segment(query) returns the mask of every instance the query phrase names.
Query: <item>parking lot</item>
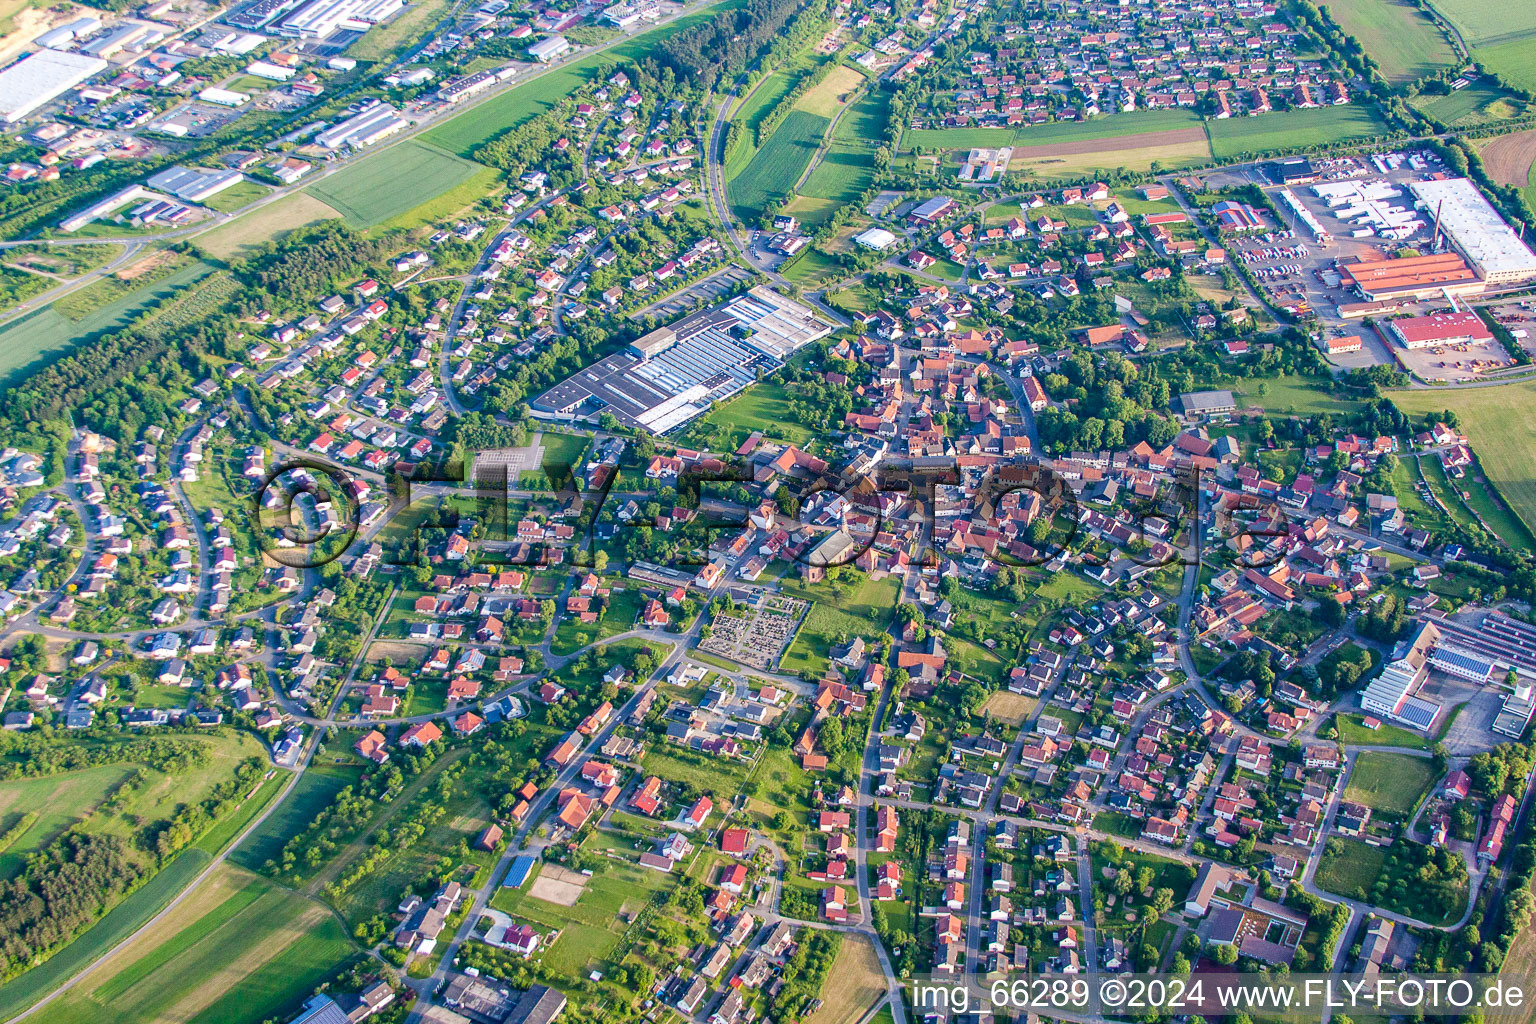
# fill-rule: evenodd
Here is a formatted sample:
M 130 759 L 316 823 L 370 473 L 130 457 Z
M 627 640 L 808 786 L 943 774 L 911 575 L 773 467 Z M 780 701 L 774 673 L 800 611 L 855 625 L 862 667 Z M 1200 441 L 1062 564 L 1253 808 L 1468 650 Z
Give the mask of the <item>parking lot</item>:
M 1536 356 L 1536 303 L 1531 300 L 1513 300 L 1488 307 L 1488 311 L 1496 321 L 1510 331 L 1516 341 L 1526 353 Z
M 726 295 L 737 283 L 749 281 L 753 278 L 752 272 L 738 265 L 732 264 L 710 275 L 664 299 L 633 311 L 630 315 L 632 319 L 650 315 L 671 319 L 698 305 L 710 305 Z

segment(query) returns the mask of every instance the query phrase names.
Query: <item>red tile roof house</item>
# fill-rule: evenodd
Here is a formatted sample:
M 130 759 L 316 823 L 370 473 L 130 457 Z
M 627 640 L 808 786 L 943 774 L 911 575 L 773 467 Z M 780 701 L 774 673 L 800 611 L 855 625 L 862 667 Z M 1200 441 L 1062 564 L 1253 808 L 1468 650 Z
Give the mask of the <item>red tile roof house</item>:
M 722 830 L 720 838 L 720 848 L 722 852 L 738 857 L 746 855 L 748 846 L 749 833 L 746 829 L 737 827 L 730 827 Z
M 400 738 L 399 742 L 401 746 L 414 746 L 423 748 L 442 737 L 443 733 L 437 725 L 431 722 L 423 722 L 411 726 Z
M 713 807 L 712 800 L 707 796 L 703 796 L 694 804 L 682 819 L 683 823 L 692 828 L 702 827 Z

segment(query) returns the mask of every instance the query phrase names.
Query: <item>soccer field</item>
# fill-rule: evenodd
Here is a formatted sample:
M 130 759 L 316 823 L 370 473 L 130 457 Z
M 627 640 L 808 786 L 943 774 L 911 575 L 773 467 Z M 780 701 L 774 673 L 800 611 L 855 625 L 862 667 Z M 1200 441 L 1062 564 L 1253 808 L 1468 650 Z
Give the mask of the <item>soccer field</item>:
M 1376 811 L 1405 816 L 1411 813 L 1422 795 L 1434 781 L 1436 773 L 1431 759 L 1402 753 L 1370 751 L 1358 755 L 1344 795 L 1345 799 L 1362 803 Z

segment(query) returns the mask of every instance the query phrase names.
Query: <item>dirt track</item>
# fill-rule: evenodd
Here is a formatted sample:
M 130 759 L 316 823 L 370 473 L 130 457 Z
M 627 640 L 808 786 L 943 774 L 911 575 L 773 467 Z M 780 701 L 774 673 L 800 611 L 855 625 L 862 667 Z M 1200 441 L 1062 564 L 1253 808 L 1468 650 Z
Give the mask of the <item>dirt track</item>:
M 1029 159 L 1043 157 L 1064 156 L 1113 151 L 1119 151 L 1205 141 L 1206 136 L 1203 128 L 1185 128 L 1158 132 L 1137 134 L 1033 146 L 1015 147 L 1012 157 Z
M 1536 128 L 1493 138 L 1481 150 L 1481 156 L 1487 173 L 1496 183 L 1524 188 L 1529 185 L 1532 165 L 1536 160 Z

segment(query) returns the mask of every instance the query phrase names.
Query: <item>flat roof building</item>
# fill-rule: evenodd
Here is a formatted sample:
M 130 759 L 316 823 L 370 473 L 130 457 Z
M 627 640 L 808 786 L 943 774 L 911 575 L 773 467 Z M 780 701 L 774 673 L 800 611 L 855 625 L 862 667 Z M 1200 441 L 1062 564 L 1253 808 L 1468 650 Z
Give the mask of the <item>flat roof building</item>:
M 406 127 L 407 123 L 390 104 L 377 103 L 343 122 L 316 134 L 315 143 L 327 149 L 337 150 L 349 145 L 356 148 L 364 148 Z
M 565 37 L 560 35 L 552 35 L 531 45 L 527 49 L 529 56 L 542 63 L 547 63 L 570 51 L 571 45 Z
M 174 166 L 151 176 L 147 182 L 148 186 L 189 202 L 198 203 L 244 180 L 244 174 L 234 170 L 209 170 L 195 169 L 182 166 Z
M 1448 290 L 1454 293 L 1482 291 L 1483 283 L 1457 252 L 1442 253 L 1395 259 L 1378 259 L 1339 265 L 1338 270 L 1342 283 L 1368 301 L 1435 297 Z
M 1236 410 L 1235 398 L 1231 390 L 1211 390 L 1185 394 L 1180 397 L 1180 402 L 1186 416 L 1206 416 L 1230 414 Z
M 891 232 L 882 228 L 872 227 L 862 232 L 854 237 L 855 243 L 865 248 L 877 251 L 882 251 L 896 242 L 896 236 Z
M 944 196 L 938 196 L 925 201 L 910 212 L 909 218 L 915 221 L 930 223 L 936 222 L 954 210 L 957 205 L 954 199 Z
M 1388 330 L 1397 342 L 1407 349 L 1417 349 L 1450 344 L 1477 343 L 1492 341 L 1495 337 L 1475 312 L 1457 312 L 1416 317 L 1404 317 L 1389 321 Z
M 1408 186 L 1425 210 L 1428 220 L 1438 219 L 1442 233 L 1488 285 L 1514 284 L 1536 279 L 1536 256 L 1496 211 L 1473 182 L 1465 177 L 1439 180 L 1409 182 Z
M 832 328 L 807 307 L 759 285 L 717 307 L 696 312 L 636 339 L 628 348 L 582 370 L 532 400 L 533 413 L 552 419 L 572 419 L 612 413 L 623 425 L 662 434 L 706 412 L 712 403 L 731 397 L 755 382 L 759 372 L 772 373 L 797 349 L 831 333 Z
M 42 50 L 22 58 L 0 72 L 0 118 L 7 123 L 16 122 L 109 66 L 108 62 L 99 58 L 48 50 Z

